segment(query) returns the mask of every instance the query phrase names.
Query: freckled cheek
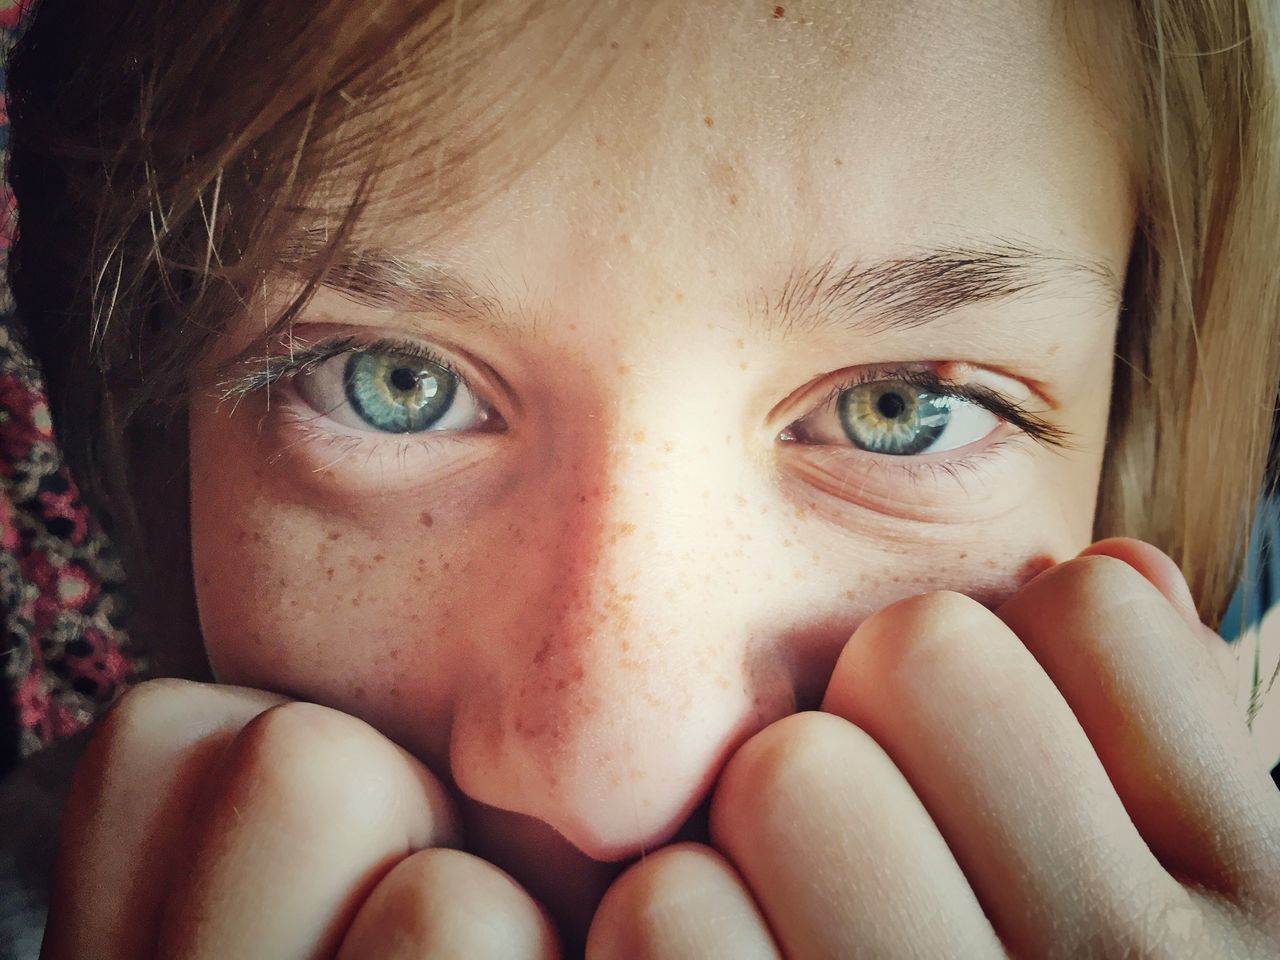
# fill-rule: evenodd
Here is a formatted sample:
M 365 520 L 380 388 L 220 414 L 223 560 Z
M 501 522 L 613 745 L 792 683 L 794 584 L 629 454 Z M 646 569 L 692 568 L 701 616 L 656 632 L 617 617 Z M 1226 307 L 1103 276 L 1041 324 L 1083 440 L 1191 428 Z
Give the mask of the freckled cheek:
M 233 435 L 193 448 L 192 521 L 194 571 L 202 629 L 209 658 L 218 680 L 273 690 L 332 706 L 363 718 L 424 757 L 442 756 L 452 705 L 475 658 L 466 647 L 472 635 L 465 628 L 467 610 L 494 596 L 494 584 L 478 584 L 477 572 L 489 569 L 462 531 L 467 517 L 437 497 L 423 496 L 388 503 L 371 498 L 360 510 L 350 510 L 320 498 L 302 505 L 294 501 L 290 472 L 265 465 L 248 451 L 237 452 Z M 223 450 L 224 457 L 201 457 L 209 450 Z

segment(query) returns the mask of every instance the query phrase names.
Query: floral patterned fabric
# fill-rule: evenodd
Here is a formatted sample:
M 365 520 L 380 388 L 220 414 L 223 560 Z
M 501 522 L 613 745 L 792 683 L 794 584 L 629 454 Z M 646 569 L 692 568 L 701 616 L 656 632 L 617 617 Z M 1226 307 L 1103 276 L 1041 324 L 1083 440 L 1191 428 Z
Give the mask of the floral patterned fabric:
M 40 373 L 23 348 L 21 325 L 13 315 L 8 291 L 0 279 L 0 677 L 0 775 L 43 746 L 84 727 L 127 686 L 138 668 L 121 625 L 124 611 L 121 568 L 102 532 L 97 528 L 62 460 L 53 432 Z M 0 0 L 0 41 L 7 50 L 21 24 L 28 0 Z M 9 248 L 15 216 L 14 199 L 6 187 L 0 187 L 0 265 Z M 0 150 L 8 147 L 7 111 L 0 102 Z

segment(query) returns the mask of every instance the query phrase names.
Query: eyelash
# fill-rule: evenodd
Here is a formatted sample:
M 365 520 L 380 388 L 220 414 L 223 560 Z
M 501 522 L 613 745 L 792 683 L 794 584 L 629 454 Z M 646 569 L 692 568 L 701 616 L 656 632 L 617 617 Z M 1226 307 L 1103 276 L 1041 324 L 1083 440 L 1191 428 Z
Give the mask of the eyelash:
M 267 391 L 280 380 L 304 374 L 314 367 L 337 356 L 351 352 L 392 353 L 431 363 L 442 368 L 467 388 L 472 388 L 469 379 L 446 358 L 419 342 L 389 338 L 379 338 L 371 341 L 352 335 L 345 335 L 309 344 L 299 339 L 282 340 L 282 347 L 288 352 L 262 357 L 263 368 L 228 377 L 219 384 L 219 397 L 224 402 L 236 402 L 259 391 Z M 246 360 L 244 366 L 259 362 Z
M 269 400 L 271 387 L 283 380 L 301 375 L 324 362 L 350 351 L 396 353 L 432 363 L 444 369 L 470 390 L 470 380 L 448 359 L 418 341 L 385 337 L 369 340 L 353 335 L 341 335 L 309 343 L 297 338 L 283 338 L 280 343 L 284 352 L 241 362 L 244 367 L 261 362 L 261 367 L 225 378 L 219 385 L 220 400 L 236 404 L 253 393 L 266 392 Z M 948 396 L 974 403 L 1018 429 L 1022 436 L 1051 449 L 1071 449 L 1072 435 L 995 390 L 976 384 L 949 381 L 932 369 L 915 366 L 891 367 L 867 367 L 836 382 L 813 409 L 832 404 L 846 391 L 876 381 L 895 380 L 940 396 Z M 901 477 L 915 484 L 945 476 L 962 483 L 962 474 L 977 471 L 981 465 L 1018 440 L 1018 436 L 1008 436 L 967 454 L 936 459 L 861 454 L 879 468 L 893 470 Z M 411 441 L 419 444 L 435 442 L 442 438 L 429 431 Z M 347 437 L 344 442 L 353 447 L 363 446 L 365 440 Z M 411 442 L 402 436 L 397 438 L 402 445 Z M 842 449 L 832 450 L 837 455 L 848 453 Z
M 884 381 L 898 381 L 936 395 L 951 397 L 976 404 L 1002 420 L 1011 424 L 1033 440 L 1048 448 L 1067 449 L 1073 446 L 1070 433 L 1028 410 L 1024 406 L 996 391 L 978 384 L 949 381 L 931 369 L 918 367 L 875 367 L 864 369 L 840 381 L 828 391 L 818 407 L 835 403 L 841 394 L 858 386 Z M 961 463 L 965 458 L 961 457 L 937 463 Z M 898 457 L 898 461 L 907 461 L 912 458 Z M 982 452 L 989 452 L 994 446 Z

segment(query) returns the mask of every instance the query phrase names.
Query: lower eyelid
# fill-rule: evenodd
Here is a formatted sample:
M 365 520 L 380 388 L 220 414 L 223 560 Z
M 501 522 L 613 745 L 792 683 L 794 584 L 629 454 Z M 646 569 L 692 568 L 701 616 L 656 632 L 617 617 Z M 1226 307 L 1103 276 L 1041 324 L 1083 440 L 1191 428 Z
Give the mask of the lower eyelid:
M 808 492 L 801 500 L 809 508 L 831 513 L 833 523 L 849 523 L 849 509 L 893 520 L 912 520 L 930 523 L 953 523 L 989 519 L 1017 507 L 1023 492 L 1034 488 L 1030 452 L 1036 447 L 1030 437 L 1017 431 L 1001 433 L 959 456 L 905 458 L 871 454 L 852 448 L 794 444 L 784 446 L 783 473 Z M 824 495 L 813 500 L 813 490 Z

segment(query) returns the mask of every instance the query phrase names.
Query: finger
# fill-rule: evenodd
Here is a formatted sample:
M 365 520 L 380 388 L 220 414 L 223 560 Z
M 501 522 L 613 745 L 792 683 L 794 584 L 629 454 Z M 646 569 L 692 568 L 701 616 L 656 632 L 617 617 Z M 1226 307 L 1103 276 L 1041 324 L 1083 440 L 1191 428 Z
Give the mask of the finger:
M 1015 956 L 1092 956 L 1100 943 L 1115 949 L 1142 936 L 1125 925 L 1164 904 L 1183 900 L 1183 889 L 1163 870 L 1140 838 L 1070 707 L 1020 641 L 996 616 L 974 601 L 957 594 L 939 593 L 900 602 L 866 620 L 842 652 L 822 707 L 864 728 L 886 751 L 931 814 L 999 935 Z
M 246 722 L 284 699 L 258 690 L 156 679 L 130 689 L 104 718 L 80 762 L 62 821 L 60 845 L 43 955 L 48 960 L 66 960 L 91 956 L 105 960 L 132 960 L 151 955 L 169 885 L 170 851 L 186 843 L 189 812 L 209 765 Z
M 787 958 L 957 956 L 976 959 L 1006 956 L 950 850 L 901 773 L 871 737 L 839 717 L 813 712 L 786 716 L 752 738 L 728 762 L 711 805 L 711 834 L 715 845 L 742 874 Z
M 586 960 L 781 960 L 768 927 L 742 879 L 725 859 L 709 847 L 688 843 L 669 846 L 633 865 L 609 888 L 592 922 L 586 946 Z
M 1211 655 L 1159 592 L 1128 565 L 1102 555 L 1070 561 L 1035 579 L 999 610 L 999 616 L 1015 631 L 1071 705 L 1139 830 L 1162 862 L 1177 875 L 1190 878 L 1229 898 L 1257 897 L 1275 903 L 1274 879 L 1280 875 L 1280 795 L 1250 746 L 1248 733 L 1215 675 Z
M 1090 544 L 1079 556 L 1109 556 L 1127 563 L 1151 583 L 1168 601 L 1188 628 L 1204 645 L 1222 673 L 1228 690 L 1233 693 L 1237 689 L 1238 663 L 1231 645 L 1201 621 L 1193 596 L 1177 564 L 1156 547 L 1132 538 L 1110 538 Z
M 268 710 L 247 725 L 231 746 L 202 805 L 184 875 L 165 916 L 158 953 L 161 957 L 200 960 L 233 957 L 290 958 L 329 957 L 336 950 L 358 906 L 393 865 L 418 848 L 457 843 L 457 823 L 442 787 L 422 765 L 361 721 L 333 710 L 307 703 L 290 703 Z
M 450 849 L 431 849 L 417 852 L 395 866 L 377 886 L 360 909 L 338 953 L 337 960 L 507 960 L 554 960 L 561 955 L 554 931 L 542 908 L 504 872 L 473 855 Z

